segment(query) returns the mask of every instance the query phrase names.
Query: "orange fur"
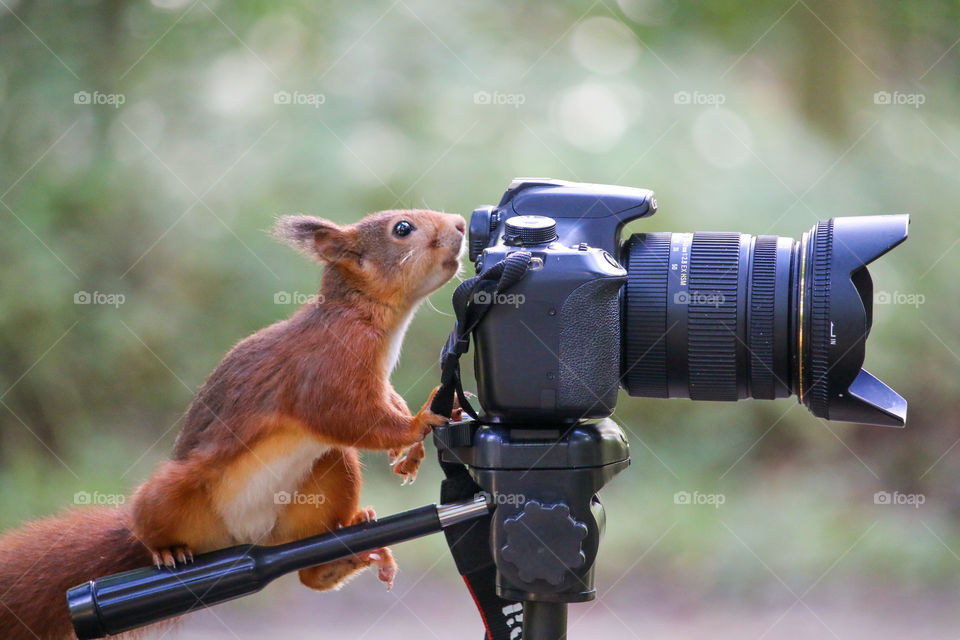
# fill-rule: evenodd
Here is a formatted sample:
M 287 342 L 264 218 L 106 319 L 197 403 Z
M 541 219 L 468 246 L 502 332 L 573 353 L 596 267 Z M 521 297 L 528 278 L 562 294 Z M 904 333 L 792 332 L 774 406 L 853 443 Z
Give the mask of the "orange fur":
M 31 523 L 0 538 L 0 638 L 36 637 L 57 640 L 71 635 L 63 591 L 86 580 L 146 564 L 152 558 L 173 563 L 180 552 L 203 552 L 240 543 L 275 544 L 332 530 L 369 518 L 372 510 L 358 506 L 361 481 L 357 449 L 385 450 L 407 458 L 396 472 L 413 476 L 423 454 L 421 440 L 443 418 L 429 411 L 429 400 L 414 416 L 388 381 L 404 329 L 420 301 L 450 279 L 458 269 L 465 224 L 460 216 L 419 210 L 381 212 L 344 227 L 314 217 L 294 216 L 278 220 L 277 236 L 326 265 L 317 304 L 307 303 L 290 318 L 266 328 L 236 344 L 205 382 L 190 407 L 171 459 L 160 464 L 123 509 L 83 509 Z M 389 584 L 397 567 L 388 548 L 301 571 L 301 582 L 315 589 L 335 588 L 351 575 L 371 565 L 378 565 L 380 579 Z M 401 219 L 415 227 L 409 235 L 392 233 Z M 284 503 L 280 495 L 297 496 Z

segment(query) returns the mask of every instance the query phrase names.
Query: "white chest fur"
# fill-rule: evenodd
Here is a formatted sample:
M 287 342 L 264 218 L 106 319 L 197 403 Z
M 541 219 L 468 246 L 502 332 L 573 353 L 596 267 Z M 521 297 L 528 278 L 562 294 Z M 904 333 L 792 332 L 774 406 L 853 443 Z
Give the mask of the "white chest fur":
M 231 536 L 239 543 L 261 543 L 274 527 L 279 513 L 290 502 L 289 498 L 296 492 L 301 482 L 311 470 L 315 460 L 329 451 L 331 447 L 322 443 L 311 441 L 301 443 L 287 451 L 275 452 L 267 459 L 265 451 L 252 451 L 249 470 L 243 478 L 226 476 L 222 479 L 225 485 L 234 484 L 223 488 L 230 491 L 230 497 L 218 503 L 218 510 Z
M 389 354 L 388 352 L 386 375 L 389 376 L 397 365 L 400 355 L 404 338 L 407 331 L 419 305 L 418 302 L 410 311 L 394 331 L 391 336 Z

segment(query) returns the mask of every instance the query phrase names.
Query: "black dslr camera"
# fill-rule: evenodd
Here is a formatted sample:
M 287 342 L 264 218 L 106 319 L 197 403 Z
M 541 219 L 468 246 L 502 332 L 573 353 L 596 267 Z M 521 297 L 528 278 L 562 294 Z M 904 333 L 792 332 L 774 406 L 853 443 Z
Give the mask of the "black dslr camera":
M 621 244 L 621 230 L 626 223 L 655 214 L 658 205 L 652 190 L 538 179 L 516 179 L 497 205 L 477 208 L 470 219 L 469 253 L 479 271 L 522 249 L 534 256 L 526 276 L 496 301 L 476 332 L 475 370 L 484 423 L 531 426 L 606 417 L 613 412 L 619 385 L 634 396 L 707 400 L 770 399 L 794 394 L 817 417 L 889 426 L 904 426 L 907 402 L 861 367 L 872 318 L 873 286 L 866 265 L 907 238 L 908 215 L 834 218 L 817 224 L 797 242 L 785 237 L 718 232 L 633 234 Z

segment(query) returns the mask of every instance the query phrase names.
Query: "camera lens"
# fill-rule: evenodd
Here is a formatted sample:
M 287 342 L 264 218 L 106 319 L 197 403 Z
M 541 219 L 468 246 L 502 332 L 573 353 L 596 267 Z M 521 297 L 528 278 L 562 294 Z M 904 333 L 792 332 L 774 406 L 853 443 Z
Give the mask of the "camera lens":
M 902 427 L 907 403 L 888 387 L 861 368 L 872 317 L 873 287 L 865 265 L 906 239 L 908 216 L 872 216 L 832 219 L 818 223 L 798 241 L 783 237 L 711 232 L 634 234 L 626 243 L 622 254 L 629 273 L 623 303 L 621 380 L 630 396 L 681 397 L 699 400 L 773 399 L 793 394 L 818 417 Z

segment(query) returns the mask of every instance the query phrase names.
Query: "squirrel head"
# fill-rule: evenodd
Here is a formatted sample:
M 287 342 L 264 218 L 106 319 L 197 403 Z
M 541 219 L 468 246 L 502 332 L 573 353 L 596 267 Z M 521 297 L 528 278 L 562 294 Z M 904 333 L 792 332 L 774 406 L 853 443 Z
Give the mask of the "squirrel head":
M 321 218 L 303 215 L 282 216 L 277 222 L 274 231 L 275 236 L 309 257 L 323 263 L 326 270 L 334 270 L 349 288 L 359 291 L 368 297 L 396 308 L 412 306 L 450 280 L 460 268 L 459 260 L 464 245 L 465 221 L 461 216 L 428 210 L 388 210 L 370 214 L 354 224 L 342 226 Z

